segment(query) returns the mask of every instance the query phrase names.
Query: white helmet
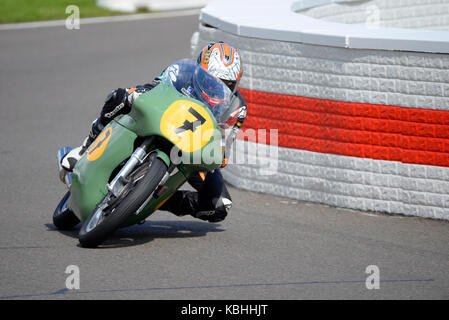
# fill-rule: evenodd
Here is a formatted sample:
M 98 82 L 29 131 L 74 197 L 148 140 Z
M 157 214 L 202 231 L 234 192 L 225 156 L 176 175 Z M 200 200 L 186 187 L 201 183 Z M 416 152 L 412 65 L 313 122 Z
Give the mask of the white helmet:
M 203 48 L 197 59 L 198 64 L 210 74 L 220 79 L 230 88 L 233 93 L 235 92 L 242 76 L 242 65 L 240 55 L 236 49 L 221 41 L 219 42 L 213 42 Z

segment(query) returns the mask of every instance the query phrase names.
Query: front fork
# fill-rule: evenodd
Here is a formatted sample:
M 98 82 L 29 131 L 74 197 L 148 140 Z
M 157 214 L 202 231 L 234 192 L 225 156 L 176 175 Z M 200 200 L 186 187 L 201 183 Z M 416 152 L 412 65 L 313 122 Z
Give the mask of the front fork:
M 110 193 L 117 197 L 120 195 L 128 181 L 127 181 L 126 177 L 135 169 L 137 165 L 142 164 L 150 153 L 149 148 L 155 137 L 149 137 L 144 140 L 141 146 L 136 149 L 128 160 L 119 172 L 113 179 L 111 182 L 106 185 L 106 187 Z
M 126 178 L 131 171 L 139 164 L 142 164 L 145 159 L 148 155 L 142 147 L 138 147 L 133 153 L 130 158 L 125 164 L 119 172 L 110 183 L 105 186 L 115 197 L 119 196 L 125 186 L 127 182 Z

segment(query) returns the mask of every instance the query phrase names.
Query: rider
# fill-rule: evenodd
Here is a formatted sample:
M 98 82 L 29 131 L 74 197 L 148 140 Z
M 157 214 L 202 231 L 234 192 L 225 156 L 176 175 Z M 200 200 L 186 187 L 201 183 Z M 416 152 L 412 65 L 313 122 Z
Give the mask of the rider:
M 207 173 L 199 172 L 187 181 L 197 192 L 182 190 L 177 191 L 158 209 L 169 211 L 178 216 L 189 214 L 196 218 L 211 222 L 218 222 L 224 220 L 232 204 L 231 198 L 219 169 Z M 233 93 L 233 99 L 238 99 L 239 109 L 237 118 L 226 144 L 233 142 L 245 119 L 247 106 L 242 96 L 237 90 L 242 74 L 242 65 L 240 55 L 236 49 L 225 43 L 220 41 L 210 43 L 203 48 L 197 59 L 197 63 L 210 74 L 222 80 L 230 89 Z M 152 89 L 159 84 L 162 79 L 162 75 L 157 77 L 150 83 L 130 88 L 119 88 L 111 92 L 106 99 L 99 118 L 93 122 L 89 135 L 80 147 L 73 149 L 63 158 L 61 163 L 64 169 L 71 172 L 76 163 L 107 124 L 118 115 L 130 112 L 132 104 L 142 94 Z M 222 167 L 226 166 L 226 158 L 222 165 Z

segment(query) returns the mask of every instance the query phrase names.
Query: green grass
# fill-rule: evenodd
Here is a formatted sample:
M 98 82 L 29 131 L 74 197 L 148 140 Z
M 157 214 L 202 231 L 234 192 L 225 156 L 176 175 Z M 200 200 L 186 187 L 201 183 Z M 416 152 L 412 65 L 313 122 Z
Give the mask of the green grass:
M 65 19 L 70 15 L 65 13 L 66 7 L 70 5 L 75 5 L 79 7 L 80 11 L 80 18 L 105 16 L 125 14 L 122 12 L 116 12 L 101 8 L 96 6 L 96 0 L 0 0 L 0 23 L 11 23 L 37 21 L 48 20 L 61 20 Z M 139 13 L 150 12 L 144 9 L 138 11 Z

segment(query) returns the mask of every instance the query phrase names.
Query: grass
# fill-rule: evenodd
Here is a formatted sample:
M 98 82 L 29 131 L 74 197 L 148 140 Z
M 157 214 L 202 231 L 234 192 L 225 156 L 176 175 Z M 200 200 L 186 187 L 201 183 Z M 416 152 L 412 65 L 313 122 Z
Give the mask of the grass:
M 62 20 L 67 18 L 71 14 L 66 14 L 66 7 L 70 5 L 75 5 L 79 7 L 80 11 L 80 18 L 106 16 L 127 14 L 122 12 L 112 11 L 96 6 L 96 0 L 0 0 L 0 23 L 11 23 L 37 21 L 48 20 Z M 143 9 L 139 9 L 138 13 L 149 12 L 148 10 Z

